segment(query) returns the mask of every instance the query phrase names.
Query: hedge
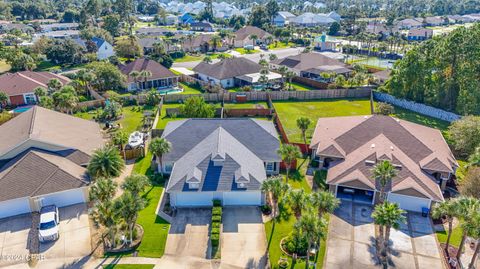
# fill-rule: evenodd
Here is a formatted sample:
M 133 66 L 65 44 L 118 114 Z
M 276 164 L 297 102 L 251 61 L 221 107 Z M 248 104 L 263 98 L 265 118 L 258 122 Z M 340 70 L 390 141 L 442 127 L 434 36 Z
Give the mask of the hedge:
M 221 216 L 215 215 L 213 215 L 212 218 L 212 222 L 221 222 Z
M 211 232 L 212 236 L 214 234 L 219 234 L 220 233 L 220 229 L 218 228 L 212 228 Z
M 220 228 L 220 222 L 212 222 L 212 228 Z
M 219 200 L 213 200 L 213 206 L 216 207 L 220 207 L 221 205 L 221 201 Z
M 220 235 L 218 234 L 212 234 L 210 238 L 211 239 L 211 243 L 213 247 L 217 247 L 219 245 Z
M 220 216 L 222 215 L 222 208 L 220 207 L 213 207 L 212 211 L 212 215 L 217 216 L 217 215 Z

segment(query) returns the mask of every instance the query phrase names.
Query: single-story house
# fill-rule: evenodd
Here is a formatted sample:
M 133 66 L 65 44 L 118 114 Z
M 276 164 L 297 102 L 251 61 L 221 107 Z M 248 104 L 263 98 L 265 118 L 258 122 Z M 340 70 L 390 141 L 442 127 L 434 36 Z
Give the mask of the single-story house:
M 163 28 L 159 27 L 143 27 L 145 28 L 141 28 L 136 31 L 137 35 L 146 36 L 153 36 L 157 37 L 159 36 L 163 36 L 168 33 L 172 33 L 173 35 L 173 31 L 170 29 Z
M 390 69 L 387 69 L 373 73 L 372 74 L 373 77 L 377 80 L 379 84 L 383 84 L 384 83 L 390 78 L 391 74 L 391 70 Z
M 34 42 L 42 37 L 44 37 L 56 39 L 68 39 L 66 38 L 76 39 L 80 37 L 80 31 L 78 30 L 58 30 L 60 31 L 55 31 L 38 33 L 34 34 L 32 42 L 33 41 Z
M 0 34 L 10 33 L 12 31 L 16 30 L 20 31 L 24 33 L 28 33 L 30 34 L 34 32 L 35 31 L 34 28 L 28 25 L 21 23 L 3 22 L 4 23 L 0 23 Z
M 301 27 L 305 27 L 322 26 L 329 25 L 337 21 L 333 18 L 332 18 L 325 14 L 317 14 L 309 12 L 306 12 L 296 17 L 291 20 L 290 24 Z
M 433 37 L 433 31 L 432 29 L 424 28 L 416 28 L 408 30 L 408 34 L 407 39 L 410 41 L 423 41 L 429 39 Z
M 0 91 L 4 91 L 9 97 L 8 104 L 15 106 L 30 104 L 34 104 L 38 101 L 34 91 L 36 87 L 41 87 L 48 89 L 47 83 L 53 79 L 57 79 L 64 85 L 70 83 L 70 79 L 61 75 L 47 72 L 20 71 L 22 72 L 11 73 L 7 73 L 0 76 L 0 85 L 2 85 Z
M 197 75 L 199 79 L 210 83 L 219 85 L 224 88 L 228 88 L 254 84 L 258 82 L 260 75 L 261 65 L 243 57 L 239 57 L 237 58 L 228 58 L 212 64 L 204 62 L 200 63 L 192 69 Z M 282 76 L 271 71 L 267 76 L 269 80 L 278 80 Z
M 279 173 L 281 158 L 277 153 L 280 143 L 273 122 L 251 119 L 230 118 L 232 119 L 187 119 L 168 123 L 162 135 L 172 146 L 170 152 L 164 155 L 161 164 L 158 168 L 170 175 L 166 190 L 170 198 L 170 202 L 173 207 L 193 207 L 212 206 L 212 200 L 219 199 L 226 206 L 258 206 L 264 204 L 264 196 L 261 190 L 261 184 L 270 175 L 274 175 Z
M 181 47 L 184 51 L 189 52 L 199 52 L 204 53 L 212 51 L 214 49 L 211 42 L 212 36 L 211 34 L 200 34 L 198 35 L 189 35 L 184 38 L 182 44 L 181 42 Z M 216 51 L 218 51 L 222 52 L 228 50 L 228 45 L 222 40 L 220 45 L 219 46 L 217 45 Z
M 86 168 L 94 151 L 104 145 L 104 140 L 100 128 L 97 123 L 50 110 L 35 106 L 0 126 L 0 186 L 0 218 L 38 211 L 42 206 L 53 205 L 60 207 L 87 202 L 90 180 Z
M 273 20 L 274 25 L 280 27 L 282 27 L 286 25 L 289 25 L 292 20 L 296 17 L 295 15 L 287 11 L 279 11 L 276 15 Z
M 144 54 L 148 54 L 154 51 L 155 44 L 162 43 L 163 43 L 162 39 L 157 37 L 148 37 L 146 38 L 142 38 L 138 39 L 138 42 L 141 47 L 142 47 Z
M 315 38 L 313 44 L 315 50 L 322 51 L 340 51 L 341 45 L 342 42 L 338 40 L 327 40 L 327 36 L 326 35 L 322 35 Z
M 336 75 L 341 74 L 347 76 L 353 71 L 350 66 L 338 60 L 331 58 L 320 53 L 312 52 L 308 53 L 303 53 L 296 55 L 274 60 L 270 62 L 270 67 L 273 69 L 277 69 L 284 65 L 287 69 L 295 73 L 298 76 L 312 79 L 325 82 L 322 73 L 328 73 Z
M 418 28 L 423 26 L 423 19 L 408 18 L 398 21 L 395 25 L 400 29 L 407 29 Z
M 388 116 L 374 115 L 372 116 L 359 116 L 320 118 L 317 123 L 310 145 L 312 156 L 319 164 L 319 168 L 328 169 L 326 181 L 331 192 L 335 193 L 337 197 L 372 204 L 378 202 L 379 183 L 374 180 L 372 170 L 377 163 L 384 160 L 390 161 L 397 170 L 397 174 L 387 186 L 387 199 L 398 204 L 405 210 L 420 212 L 431 208 L 432 203 L 444 201 L 443 193 L 447 183 L 455 172 L 458 165 L 450 149 L 439 130 Z
M 156 61 L 143 58 L 140 58 L 125 65 L 121 65 L 119 69 L 127 78 L 127 91 L 142 90 L 149 90 L 153 88 L 159 89 L 172 88 L 177 86 L 179 77 L 172 72 L 168 69 L 157 62 Z M 151 76 L 146 78 L 138 77 L 140 78 L 135 78 L 130 75 L 133 71 L 141 72 L 146 70 L 151 72 Z
M 273 39 L 272 35 L 264 30 L 254 26 L 245 26 L 234 33 L 235 36 L 233 42 L 233 46 L 237 48 L 246 47 L 244 46 L 250 45 L 254 45 L 252 46 L 263 44 L 269 44 L 270 40 Z M 257 37 L 255 41 L 250 38 L 255 35 Z
M 41 24 L 40 26 L 40 30 L 43 32 L 62 31 L 67 30 L 78 30 L 79 28 L 79 24 L 77 23 L 52 23 L 50 24 Z
M 97 59 L 100 60 L 108 59 L 110 57 L 115 55 L 115 52 L 113 46 L 108 42 L 101 38 L 95 37 L 94 37 L 90 40 L 84 40 L 79 38 L 73 40 L 79 45 L 87 50 L 91 50 L 97 55 Z M 91 46 L 95 46 L 92 49 Z M 88 43 L 91 42 L 90 44 Z
M 192 31 L 207 32 L 214 32 L 213 27 L 210 23 L 206 22 L 194 22 L 190 24 L 190 27 Z
M 444 25 L 448 23 L 448 18 L 444 18 L 439 16 L 434 16 L 430 17 L 425 17 L 423 20 L 425 26 L 439 26 Z M 421 20 L 423 19 L 418 19 Z
M 367 24 L 366 31 L 369 33 L 377 35 L 382 35 L 383 37 L 387 37 L 395 33 L 399 32 L 398 26 L 395 25 L 391 27 L 387 26 L 386 23 L 377 21 L 372 21 Z
M 179 16 L 179 22 L 184 25 L 189 24 L 196 22 L 195 17 L 191 14 L 187 12 Z

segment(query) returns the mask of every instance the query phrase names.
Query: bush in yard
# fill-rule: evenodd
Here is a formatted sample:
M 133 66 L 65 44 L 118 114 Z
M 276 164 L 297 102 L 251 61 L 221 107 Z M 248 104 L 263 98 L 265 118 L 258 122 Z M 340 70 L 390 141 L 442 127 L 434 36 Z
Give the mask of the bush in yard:
M 222 208 L 220 207 L 214 207 L 212 210 L 212 215 L 217 216 L 221 216 L 222 214 Z
M 212 229 L 215 228 L 220 228 L 220 222 L 212 222 Z
M 216 207 L 220 207 L 221 205 L 221 201 L 219 200 L 213 200 L 213 206 Z
M 389 115 L 394 113 L 394 107 L 390 104 L 382 102 L 379 102 L 376 109 L 376 114 L 385 115 Z
M 213 247 L 218 247 L 220 238 L 220 235 L 218 234 L 212 234 L 210 237 L 211 242 Z
M 211 233 L 212 235 L 216 234 L 220 234 L 220 229 L 218 228 L 212 228 Z
M 212 217 L 212 222 L 221 222 L 221 216 L 215 215 L 213 216 Z

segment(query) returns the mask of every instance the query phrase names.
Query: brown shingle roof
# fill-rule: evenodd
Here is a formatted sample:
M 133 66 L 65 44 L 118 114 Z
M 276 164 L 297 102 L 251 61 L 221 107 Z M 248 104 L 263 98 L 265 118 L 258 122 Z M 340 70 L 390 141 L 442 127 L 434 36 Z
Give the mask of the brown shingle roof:
M 254 26 L 246 26 L 238 30 L 234 33 L 235 35 L 235 40 L 244 40 L 252 35 L 256 35 L 258 39 L 262 39 L 272 35 L 262 29 L 259 28 Z
M 346 152 L 340 161 L 334 162 L 327 175 L 327 184 L 336 184 L 340 182 L 358 180 L 366 185 L 370 183 L 379 185 L 373 181 L 371 170 L 374 166 L 367 162 L 388 159 L 399 168 L 398 174 L 394 179 L 389 189 L 395 192 L 412 188 L 424 196 L 437 201 L 444 200 L 439 186 L 431 175 L 431 171 L 446 172 L 452 173 L 457 164 L 440 131 L 420 125 L 386 116 L 374 115 L 376 116 L 364 116 L 323 118 L 319 118 L 310 146 L 316 150 L 316 154 L 325 157 L 339 157 L 337 153 Z M 349 179 L 344 179 L 352 174 L 357 175 Z M 338 148 L 336 153 L 332 148 Z M 412 189 L 407 191 L 413 193 Z
M 64 85 L 68 84 L 71 81 L 67 77 L 47 72 L 41 72 L 24 71 L 20 72 L 12 73 L 7 73 L 0 76 L 0 83 L 1 87 L 0 90 L 6 92 L 10 96 L 20 95 L 26 93 L 33 93 L 35 88 L 40 87 L 47 88 L 47 83 L 52 79 L 58 79 Z
M 231 78 L 247 74 L 258 73 L 262 67 L 258 64 L 252 61 L 242 57 L 238 58 L 228 58 L 214 64 L 210 64 L 202 62 L 193 68 L 193 71 L 213 77 L 217 79 L 222 79 Z
M 142 58 L 129 63 L 125 65 L 120 66 L 121 72 L 127 76 L 129 84 L 135 80 L 129 75 L 132 71 L 139 71 L 147 70 L 151 72 L 152 76 L 147 80 L 154 80 L 171 77 L 176 77 L 176 75 L 168 69 L 157 62 L 156 61 Z
M 296 55 L 271 61 L 272 64 L 281 65 L 294 69 L 301 71 L 308 71 L 306 70 L 314 71 L 315 68 L 318 72 L 325 72 L 338 70 L 343 73 L 345 73 L 351 70 L 349 66 L 335 59 L 326 56 L 319 53 L 311 52 L 309 53 L 303 53 Z
M 32 197 L 62 191 L 78 188 L 88 185 L 89 181 L 86 173 L 86 169 L 56 154 L 38 150 L 30 149 L 10 161 L 0 169 L 0 202 L 3 201 L 25 197 Z

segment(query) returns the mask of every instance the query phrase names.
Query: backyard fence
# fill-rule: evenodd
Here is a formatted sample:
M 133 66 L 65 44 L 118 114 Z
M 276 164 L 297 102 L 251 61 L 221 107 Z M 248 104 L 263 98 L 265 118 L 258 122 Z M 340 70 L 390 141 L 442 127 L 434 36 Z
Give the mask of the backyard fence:
M 224 111 L 224 115 L 227 117 L 268 117 L 272 115 L 272 110 L 267 108 L 262 108 L 242 109 L 232 109 L 226 108 Z
M 129 149 L 125 149 L 124 152 L 125 153 L 121 152 L 122 158 L 124 155 L 122 154 L 125 154 L 125 158 L 128 160 L 136 159 L 140 157 L 144 157 L 145 155 L 145 148 L 143 147 L 137 147 L 139 148 Z
M 299 83 L 304 84 L 311 87 L 319 89 L 327 89 L 329 84 L 311 79 L 303 77 L 295 76 L 292 80 Z
M 410 101 L 403 99 L 399 99 L 391 95 L 385 93 L 381 93 L 373 90 L 373 95 L 374 99 L 381 102 L 385 102 L 399 107 L 406 109 L 428 116 L 450 122 L 456 121 L 462 117 L 457 114 L 440 109 L 436 108 L 423 104 Z
M 371 88 L 363 88 L 361 89 L 332 89 L 324 90 L 302 91 L 289 91 L 259 92 L 255 91 L 249 92 L 227 92 L 215 93 L 193 94 L 186 94 L 182 95 L 174 94 L 164 96 L 164 103 L 176 103 L 181 102 L 193 96 L 202 96 L 206 102 L 232 102 L 237 100 L 237 96 L 242 97 L 248 101 L 267 101 L 269 96 L 273 101 L 288 100 L 306 100 L 323 99 L 346 98 L 368 98 L 371 93 Z
M 210 86 L 211 85 L 207 82 L 201 80 L 192 76 L 187 75 L 183 74 L 181 74 L 179 78 L 180 83 L 181 82 L 188 83 L 198 83 L 202 88 L 206 88 Z

